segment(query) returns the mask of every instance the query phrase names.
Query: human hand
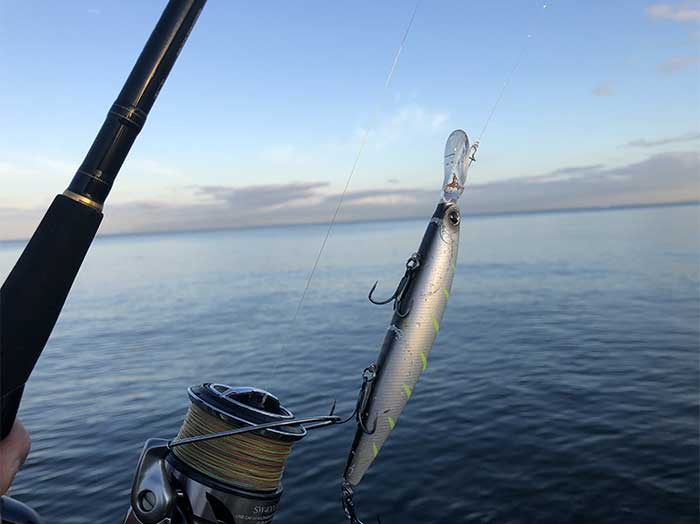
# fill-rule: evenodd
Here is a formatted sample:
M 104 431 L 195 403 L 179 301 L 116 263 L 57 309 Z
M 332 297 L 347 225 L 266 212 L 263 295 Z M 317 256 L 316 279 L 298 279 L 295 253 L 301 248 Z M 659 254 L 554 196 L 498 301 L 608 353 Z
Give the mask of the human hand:
M 13 481 L 16 474 L 26 459 L 30 450 L 31 442 L 28 432 L 20 422 L 16 420 L 10 432 L 4 440 L 0 441 L 0 495 L 5 494 Z

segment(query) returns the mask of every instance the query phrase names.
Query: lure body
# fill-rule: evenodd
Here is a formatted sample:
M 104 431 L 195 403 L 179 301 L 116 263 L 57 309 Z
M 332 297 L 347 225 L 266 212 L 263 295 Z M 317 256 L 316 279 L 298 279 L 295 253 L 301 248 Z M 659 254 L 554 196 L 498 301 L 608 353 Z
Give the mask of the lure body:
M 348 458 L 343 477 L 347 511 L 352 502 L 352 486 L 358 485 L 393 429 L 412 394 L 419 377 L 428 365 L 429 356 L 437 335 L 449 297 L 458 254 L 460 227 L 460 212 L 457 201 L 463 190 L 468 166 L 471 162 L 478 143 L 470 148 L 466 134 L 460 130 L 452 133 L 448 139 L 445 154 L 445 178 L 442 197 L 427 227 L 418 251 L 408 261 L 406 274 L 394 296 L 394 312 L 376 363 L 365 370 L 363 388 L 358 401 L 357 414 L 358 426 Z
M 416 256 L 419 264 L 401 300 L 411 310 L 403 317 L 399 306 L 394 313 L 382 345 L 366 409 L 360 415 L 364 419 L 366 428 L 373 428 L 371 434 L 358 427 L 343 478 L 352 485 L 357 485 L 375 458 L 397 422 L 414 389 L 420 375 L 427 368 L 429 356 L 438 332 L 450 293 L 458 253 L 460 216 L 458 206 L 454 203 L 440 202 L 428 225 Z

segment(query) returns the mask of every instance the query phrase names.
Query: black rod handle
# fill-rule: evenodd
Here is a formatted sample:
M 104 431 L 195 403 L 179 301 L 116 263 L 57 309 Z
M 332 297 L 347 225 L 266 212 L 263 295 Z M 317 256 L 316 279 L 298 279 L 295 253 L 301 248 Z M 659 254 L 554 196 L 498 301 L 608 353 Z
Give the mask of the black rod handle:
M 0 440 L 8 434 L 14 422 L 24 387 L 50 335 L 76 276 L 102 219 L 102 205 L 123 162 L 126 157 L 206 0 L 170 0 L 84 160 L 66 192 L 56 197 L 0 290 Z
M 71 286 L 102 219 L 102 212 L 62 195 L 57 195 L 28 244 L 0 290 L 0 339 L 2 372 L 2 410 L 0 427 L 2 439 L 9 433 L 16 414 L 24 385 L 57 320 Z

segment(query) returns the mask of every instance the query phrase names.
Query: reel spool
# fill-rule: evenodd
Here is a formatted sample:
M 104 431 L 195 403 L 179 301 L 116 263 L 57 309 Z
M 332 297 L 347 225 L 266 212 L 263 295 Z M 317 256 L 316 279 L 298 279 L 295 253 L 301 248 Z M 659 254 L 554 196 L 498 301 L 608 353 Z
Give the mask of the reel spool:
M 307 435 L 307 430 L 336 423 L 340 418 L 332 415 L 296 420 L 293 413 L 282 405 L 278 399 L 266 391 L 248 387 L 231 387 L 220 384 L 205 384 L 188 388 L 191 404 L 176 440 L 151 439 L 146 442 L 137 469 L 131 494 L 131 506 L 124 524 L 162 524 L 217 523 L 234 524 L 240 522 L 263 524 L 271 523 L 283 492 L 281 479 L 292 445 Z

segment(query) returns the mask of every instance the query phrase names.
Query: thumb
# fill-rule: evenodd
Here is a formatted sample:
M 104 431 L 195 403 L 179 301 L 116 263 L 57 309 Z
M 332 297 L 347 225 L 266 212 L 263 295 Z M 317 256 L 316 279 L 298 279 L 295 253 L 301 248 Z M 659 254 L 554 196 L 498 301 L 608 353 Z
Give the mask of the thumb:
M 0 442 L 0 495 L 7 492 L 16 474 L 26 459 L 30 450 L 31 442 L 28 432 L 18 419 L 16 420 L 8 436 Z

